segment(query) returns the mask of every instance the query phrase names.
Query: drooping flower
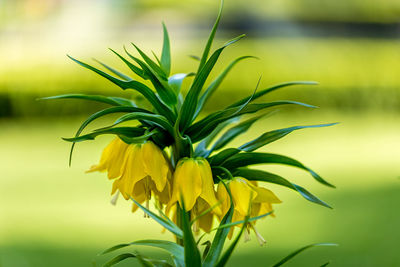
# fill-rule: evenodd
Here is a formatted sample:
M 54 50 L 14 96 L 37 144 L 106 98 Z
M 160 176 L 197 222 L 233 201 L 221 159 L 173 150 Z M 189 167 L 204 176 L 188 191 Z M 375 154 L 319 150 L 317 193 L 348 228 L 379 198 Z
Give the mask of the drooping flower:
M 227 185 L 231 193 L 234 206 L 234 210 L 232 222 L 243 221 L 247 215 L 254 217 L 262 215 L 272 211 L 272 204 L 278 204 L 282 202 L 273 192 L 263 187 L 259 187 L 256 181 L 248 181 L 247 179 L 235 177 L 233 180 L 227 182 Z M 231 204 L 229 195 L 224 185 L 220 182 L 217 188 L 217 195 L 218 199 L 221 203 L 222 215 L 220 218 L 228 212 Z M 255 227 L 255 221 L 248 223 L 246 230 L 253 229 L 260 243 L 264 245 L 265 241 L 261 235 L 260 235 Z M 233 233 L 233 227 L 228 235 L 231 237 Z
M 122 167 L 125 157 L 125 153 L 129 146 L 127 143 L 123 142 L 120 138 L 117 137 L 111 141 L 106 147 L 103 151 L 101 156 L 100 163 L 96 165 L 91 166 L 91 167 L 87 172 L 91 172 L 98 171 L 103 172 L 107 171 L 108 177 L 109 179 L 113 179 L 121 176 L 122 172 Z
M 190 211 L 192 219 L 211 208 L 212 212 L 218 215 L 222 214 L 219 206 L 219 202 L 216 197 L 214 188 L 214 184 L 210 165 L 206 159 L 202 158 L 183 158 L 178 163 L 173 176 L 173 188 L 170 202 L 169 202 L 167 210 L 169 210 L 174 204 L 179 203 L 181 207 L 183 206 L 182 202 L 183 200 L 186 211 Z M 213 216 L 210 212 L 198 218 L 193 230 L 198 231 L 198 227 L 208 232 L 211 228 L 213 220 Z
M 116 179 L 113 184 L 111 195 L 121 193 L 125 199 L 133 198 L 140 203 L 146 202 L 146 207 L 153 194 L 159 203 L 163 204 L 167 204 L 170 198 L 170 182 L 172 175 L 172 171 L 169 163 L 166 157 L 160 149 L 152 141 L 147 141 L 141 144 L 127 144 L 118 138 L 115 138 L 104 150 L 100 162 L 98 165 L 92 167 L 88 172 L 97 171 L 107 171 L 109 179 Z M 131 211 L 135 211 L 138 207 L 134 203 Z

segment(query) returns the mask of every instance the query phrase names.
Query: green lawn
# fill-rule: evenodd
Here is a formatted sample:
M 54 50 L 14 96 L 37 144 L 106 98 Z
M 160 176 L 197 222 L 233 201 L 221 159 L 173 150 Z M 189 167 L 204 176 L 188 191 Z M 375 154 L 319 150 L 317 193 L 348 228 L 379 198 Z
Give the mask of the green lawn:
M 327 113 L 303 110 L 299 113 L 279 114 L 258 123 L 249 136 L 255 136 L 264 131 L 279 127 L 337 121 L 342 124 L 328 128 L 303 130 L 295 133 L 269 146 L 266 150 L 288 155 L 300 160 L 336 185 L 338 189 L 330 189 L 318 184 L 306 173 L 300 170 L 274 166 L 268 168 L 307 188 L 335 208 L 331 210 L 307 202 L 294 192 L 287 189 L 269 185 L 284 202 L 275 206 L 277 218 L 268 218 L 256 224 L 268 242 L 266 247 L 259 247 L 255 237 L 248 243 L 241 242 L 236 253 L 230 262 L 230 266 L 263 266 L 274 263 L 293 250 L 307 244 L 319 242 L 337 242 L 340 247 L 321 247 L 305 252 L 286 266 L 319 266 L 331 259 L 331 266 L 398 266 L 400 262 L 398 250 L 400 216 L 397 205 L 400 200 L 400 166 L 398 162 L 400 155 L 400 119 L 394 115 L 380 113 L 376 115 L 362 114 Z M 109 204 L 110 183 L 103 174 L 84 174 L 84 170 L 99 159 L 102 147 L 110 140 L 106 137 L 78 145 L 71 169 L 67 165 L 69 145 L 61 140 L 60 136 L 71 136 L 80 121 L 62 118 L 56 120 L 0 121 L 0 267 L 51 266 L 90 266 L 94 259 L 99 267 L 108 257 L 95 257 L 98 252 L 115 244 L 146 238 L 173 238 L 168 234 L 161 234 L 161 228 L 150 220 L 144 218 L 142 213 L 130 214 L 128 202 L 120 201 L 116 207 Z M 132 249 L 163 256 L 159 251 L 151 252 L 137 247 Z M 135 260 L 131 260 L 135 267 Z

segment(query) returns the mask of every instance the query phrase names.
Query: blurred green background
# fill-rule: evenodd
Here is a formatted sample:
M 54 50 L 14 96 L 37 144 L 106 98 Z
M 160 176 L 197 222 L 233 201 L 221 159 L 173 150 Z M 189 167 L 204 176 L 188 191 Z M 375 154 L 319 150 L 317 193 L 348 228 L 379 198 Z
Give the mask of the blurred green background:
M 215 70 L 214 75 L 235 57 L 245 55 L 256 55 L 260 60 L 247 60 L 236 67 L 207 106 L 207 111 L 219 108 L 252 92 L 261 74 L 261 88 L 280 82 L 296 80 L 316 80 L 321 85 L 292 87 L 272 94 L 265 98 L 298 100 L 317 105 L 320 109 L 282 109 L 275 115 L 259 122 L 246 138 L 252 137 L 271 129 L 297 125 L 331 122 L 341 122 L 337 126 L 296 132 L 264 149 L 299 159 L 336 185 L 337 189 L 324 188 L 300 170 L 272 166 L 267 167 L 303 186 L 333 206 L 331 210 L 308 203 L 293 191 L 269 185 L 284 202 L 276 208 L 276 218 L 267 218 L 257 224 L 268 243 L 260 248 L 254 237 L 250 243 L 241 243 L 229 266 L 269 266 L 293 250 L 310 243 L 325 242 L 339 243 L 339 247 L 321 247 L 305 252 L 286 266 L 319 266 L 331 259 L 331 266 L 400 266 L 400 256 L 398 251 L 400 216 L 397 206 L 400 201 L 400 118 L 400 2 L 396 0 L 373 1 L 353 0 L 322 1 L 300 0 L 269 1 L 257 0 L 227 0 L 216 45 L 245 32 L 248 37 L 226 50 Z M 110 182 L 101 174 L 84 175 L 84 171 L 98 160 L 102 149 L 110 139 L 106 137 L 78 145 L 71 168 L 67 167 L 69 145 L 59 138 L 72 136 L 84 118 L 91 112 L 100 109 L 100 105 L 77 100 L 63 101 L 35 101 L 40 97 L 63 93 L 87 93 L 138 97 L 130 92 L 122 92 L 115 86 L 67 59 L 65 53 L 90 63 L 95 58 L 130 73 L 106 48 L 123 51 L 123 44 L 132 52 L 130 42 L 135 42 L 146 51 L 160 53 L 162 37 L 161 20 L 168 25 L 173 49 L 173 73 L 194 71 L 197 63 L 187 55 L 199 55 L 217 12 L 219 1 L 131 0 L 2 0 L 0 7 L 0 266 L 101 266 L 110 256 L 95 256 L 99 252 L 115 244 L 146 238 L 173 238 L 168 234 L 161 234 L 161 228 L 141 214 L 130 214 L 128 202 L 120 201 L 116 207 L 109 205 Z M 135 247 L 126 250 L 138 250 L 147 255 L 167 256 L 161 252 Z M 136 266 L 136 260 L 129 260 L 119 266 Z

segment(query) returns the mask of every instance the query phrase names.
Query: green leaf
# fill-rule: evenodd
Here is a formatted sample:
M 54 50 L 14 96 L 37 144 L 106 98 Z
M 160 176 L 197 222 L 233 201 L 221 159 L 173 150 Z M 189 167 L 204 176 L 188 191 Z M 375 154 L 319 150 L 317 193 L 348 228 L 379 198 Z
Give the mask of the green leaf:
M 164 260 L 150 259 L 146 258 L 142 256 L 138 253 L 136 251 L 136 254 L 131 253 L 127 253 L 121 254 L 115 257 L 111 260 L 102 266 L 107 267 L 113 266 L 122 261 L 129 258 L 137 258 L 141 266 L 148 267 L 172 267 L 168 262 Z
M 319 267 L 325 267 L 329 265 L 331 263 L 329 262 L 331 261 L 327 262 L 324 264 Z
M 177 96 L 180 92 L 183 81 L 186 77 L 189 77 L 194 75 L 194 73 L 179 73 L 174 75 L 173 75 L 170 77 L 169 77 L 168 81 L 170 88 L 174 90 L 174 91 Z
M 168 120 L 173 121 L 176 119 L 171 109 L 163 103 L 160 100 L 156 95 L 150 88 L 143 84 L 137 81 L 131 80 L 127 81 L 116 78 L 100 70 L 80 61 L 68 56 L 71 59 L 80 65 L 88 69 L 93 71 L 107 79 L 117 85 L 124 90 L 129 89 L 133 89 L 137 91 L 143 95 L 153 106 L 160 114 L 162 114 L 168 118 Z
M 168 84 L 166 75 L 162 69 L 143 52 L 135 45 L 132 42 L 132 44 L 136 49 L 145 61 L 144 62 L 137 58 L 133 56 L 126 50 L 125 50 L 128 55 L 138 63 L 149 78 L 156 90 L 161 99 L 168 105 L 171 106 L 175 105 L 177 101 L 176 97 L 172 91 Z
M 296 160 L 286 156 L 270 153 L 245 152 L 247 153 L 243 153 L 237 154 L 231 157 L 225 161 L 222 165 L 224 167 L 231 170 L 241 167 L 245 167 L 250 165 L 261 164 L 280 164 L 287 165 L 299 168 L 309 172 L 315 180 L 327 186 L 332 187 L 336 187 L 329 183 L 312 170 L 305 166 L 303 164 Z
M 220 7 L 216 20 L 212 29 L 209 36 L 207 43 L 205 47 L 199 64 L 198 71 L 200 71 L 205 63 L 206 63 L 215 35 L 219 24 L 222 13 L 224 2 L 225 1 L 221 0 Z
M 307 200 L 312 202 L 326 207 L 331 208 L 332 207 L 312 194 L 304 188 L 290 182 L 284 178 L 275 174 L 264 171 L 244 168 L 237 168 L 233 173 L 234 177 L 235 176 L 243 177 L 249 180 L 256 181 L 261 181 L 265 182 L 272 183 L 284 186 L 296 191 L 303 197 Z
M 113 266 L 118 263 L 129 258 L 136 258 L 136 255 L 131 253 L 123 253 L 125 254 L 121 254 L 115 257 L 103 265 L 103 267 L 109 267 Z
M 148 215 L 157 222 L 169 231 L 179 238 L 183 238 L 183 233 L 181 229 L 177 226 L 169 219 L 165 216 L 161 217 L 151 211 L 143 206 L 134 199 L 131 197 L 129 198 Z
M 171 254 L 174 261 L 176 265 L 176 267 L 184 267 L 184 248 L 181 246 L 175 243 L 170 241 L 160 240 L 138 240 L 140 241 L 135 241 L 129 244 L 130 245 L 138 245 L 149 246 L 159 248 L 167 251 Z
M 133 245 L 138 245 L 149 246 L 159 248 L 168 251 L 171 255 L 175 263 L 176 267 L 184 267 L 184 251 L 183 247 L 175 243 L 170 241 L 158 240 L 138 240 L 140 241 L 135 241 L 130 243 L 122 244 L 117 245 L 110 248 L 99 254 L 99 255 L 103 255 L 114 251 L 123 248 Z
M 201 267 L 202 266 L 201 261 L 201 257 L 196 243 L 194 239 L 193 234 L 191 230 L 191 225 L 189 219 L 189 215 L 187 211 L 185 210 L 185 206 L 183 201 L 181 201 L 182 205 L 181 212 L 181 221 L 183 233 L 184 254 L 185 260 L 185 266 Z M 176 208 L 180 208 L 179 206 Z
M 75 142 L 73 143 L 89 140 L 93 140 L 98 136 L 106 134 L 112 134 L 120 136 L 127 137 L 131 138 L 140 137 L 144 134 L 144 130 L 143 128 L 131 127 L 114 127 L 116 128 L 112 128 L 96 130 L 94 132 L 87 134 L 75 137 L 69 138 L 61 138 L 64 140 L 70 142 Z M 148 137 L 150 136 L 146 136 L 146 140 Z
M 231 124 L 236 122 L 239 118 L 234 118 L 219 124 L 213 131 L 198 144 L 195 150 L 195 156 L 198 157 L 202 157 L 207 158 L 211 152 L 212 151 L 207 150 L 207 148 L 221 131 L 227 126 Z
M 291 82 L 287 82 L 275 85 L 271 87 L 258 92 L 252 96 L 247 97 L 229 106 L 230 107 L 234 107 L 239 106 L 246 102 L 251 98 L 252 98 L 252 101 L 257 99 L 269 93 L 284 87 L 296 85 L 316 85 L 319 83 L 312 81 L 295 81 Z
M 242 226 L 239 233 L 238 234 L 235 239 L 224 253 L 221 257 L 221 258 L 215 266 L 218 267 L 224 267 L 228 261 L 233 252 L 241 237 L 246 227 L 246 225 L 248 221 L 249 216 L 246 216 Z
M 122 116 L 115 121 L 113 125 L 114 126 L 119 124 L 130 120 L 141 120 L 148 121 L 160 127 L 168 132 L 172 135 L 174 134 L 174 130 L 173 127 L 164 116 L 156 114 L 152 114 L 141 112 L 132 112 Z
M 286 128 L 270 131 L 263 134 L 257 138 L 239 147 L 240 150 L 244 151 L 249 152 L 253 151 L 270 143 L 282 138 L 283 137 L 296 130 L 308 128 L 314 128 L 325 127 L 335 125 L 338 123 L 330 123 L 328 124 L 313 125 L 301 126 L 297 126 Z
M 337 246 L 337 244 L 329 243 L 318 243 L 314 244 L 308 245 L 299 249 L 295 251 L 290 254 L 274 265 L 272 266 L 274 267 L 278 267 L 282 265 L 293 258 L 294 257 L 305 250 L 307 250 L 307 249 L 319 246 Z
M 202 89 L 205 82 L 223 50 L 228 46 L 236 42 L 245 36 L 243 35 L 235 38 L 228 42 L 220 48 L 216 50 L 210 58 L 197 74 L 194 80 L 192 85 L 189 90 L 188 94 L 186 96 L 180 112 L 178 119 L 181 132 L 183 131 L 192 123 L 197 106 L 198 102 L 199 95 Z
M 113 107 L 102 110 L 95 113 L 88 117 L 81 125 L 77 131 L 75 135 L 75 137 L 79 137 L 79 136 L 82 132 L 90 123 L 99 118 L 109 114 L 125 112 L 132 112 L 136 111 L 147 112 L 151 113 L 150 112 L 143 109 L 138 108 L 134 107 L 119 106 L 117 107 Z M 72 156 L 75 145 L 75 141 L 71 147 L 69 157 L 69 166 L 71 166 Z
M 132 78 L 126 75 L 115 69 L 114 68 L 107 65 L 96 59 L 92 59 L 95 61 L 100 64 L 107 69 L 119 77 L 125 80 L 131 80 Z
M 118 97 L 109 97 L 101 95 L 96 95 L 76 94 L 65 94 L 61 95 L 53 96 L 41 98 L 41 100 L 65 99 L 81 99 L 99 102 L 109 104 L 115 106 L 125 106 L 136 107 L 136 106 L 132 100 L 124 98 Z
M 168 32 L 166 27 L 164 23 L 162 23 L 163 29 L 163 46 L 162 51 L 160 64 L 167 77 L 170 75 L 171 65 L 171 59 L 170 42 Z
M 110 50 L 122 60 L 135 74 L 142 78 L 146 80 L 149 78 L 142 69 L 136 66 L 122 56 L 118 53 L 112 49 L 110 47 Z M 128 80 L 133 80 L 131 79 L 125 79 Z
M 225 241 L 229 233 L 230 229 L 228 228 L 220 228 L 222 229 L 218 229 L 215 235 L 211 245 L 210 249 L 203 262 L 203 266 L 206 267 L 213 267 L 217 261 L 220 256 L 222 252 Z M 222 180 L 221 181 L 223 185 L 227 191 L 230 197 L 230 208 L 221 221 L 220 225 L 231 223 L 233 215 L 234 210 L 234 206 L 230 190 Z M 229 171 L 227 171 L 227 174 L 230 175 Z
M 234 155 L 235 155 L 241 152 L 239 149 L 235 148 L 228 148 L 223 150 L 217 154 L 211 157 L 209 160 L 211 166 L 220 166 L 228 159 Z
M 264 116 L 265 115 L 261 115 L 261 116 L 254 117 L 242 122 L 239 124 L 231 128 L 220 137 L 213 145 L 211 149 L 211 151 L 219 150 L 225 146 L 235 138 L 240 135 L 244 133 L 258 120 Z
M 252 217 L 250 217 L 246 220 L 234 221 L 236 222 L 229 223 L 222 225 L 219 226 L 218 229 L 227 228 L 228 228 L 241 224 L 248 222 L 250 222 L 258 220 L 270 215 L 274 212 L 272 211 L 258 216 Z
M 198 104 L 194 117 L 195 118 L 196 118 L 204 106 L 206 102 L 218 88 L 231 69 L 239 62 L 242 60 L 250 58 L 255 58 L 257 57 L 249 56 L 243 56 L 236 59 L 228 65 L 228 67 L 211 83 L 203 94 L 200 98 Z
M 261 110 L 272 107 L 276 106 L 285 105 L 297 105 L 311 108 L 315 108 L 315 106 L 309 105 L 304 103 L 293 101 L 276 101 L 272 102 L 252 104 L 249 104 L 245 106 L 241 106 L 224 109 L 225 110 L 215 112 L 207 116 L 201 120 L 195 123 L 187 129 L 186 134 L 190 136 L 193 142 L 196 142 L 203 139 L 211 132 L 221 123 L 227 120 L 246 114 L 254 113 Z
M 131 43 L 139 53 L 143 59 L 147 64 L 148 69 L 152 72 L 152 74 L 156 76 L 156 77 L 165 81 L 167 81 L 167 77 L 166 73 L 162 70 L 160 66 L 159 66 L 139 48 L 133 43 Z
M 98 254 L 99 255 L 103 255 L 114 251 L 119 249 L 124 248 L 131 245 L 130 243 L 125 243 L 127 244 L 119 244 L 112 247 Z

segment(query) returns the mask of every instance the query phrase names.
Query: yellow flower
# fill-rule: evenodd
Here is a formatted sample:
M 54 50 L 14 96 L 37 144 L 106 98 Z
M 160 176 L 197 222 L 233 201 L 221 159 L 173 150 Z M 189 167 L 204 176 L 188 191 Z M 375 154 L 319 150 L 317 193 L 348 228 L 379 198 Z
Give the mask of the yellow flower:
M 208 209 L 212 207 L 215 214 L 221 215 L 221 211 L 218 200 L 217 200 L 214 189 L 214 184 L 210 165 L 206 159 L 202 158 L 183 158 L 178 163 L 173 176 L 173 187 L 171 199 L 168 205 L 167 212 L 178 201 L 182 208 L 182 201 L 183 200 L 186 211 L 191 211 L 191 215 L 192 219 Z M 200 217 L 195 225 L 194 230 L 198 230 L 197 226 L 206 231 L 210 230 L 212 225 L 213 215 L 210 213 Z
M 146 201 L 146 207 L 153 193 L 159 203 L 164 204 L 168 203 L 170 196 L 170 182 L 172 175 L 171 167 L 166 157 L 163 153 L 155 144 L 150 141 L 140 144 L 127 144 L 118 138 L 115 138 L 104 150 L 100 162 L 98 165 L 92 167 L 88 172 L 97 171 L 108 171 L 108 177 L 111 179 L 116 179 L 113 184 L 111 195 L 120 192 L 125 199 L 134 198 L 137 202 L 142 203 Z M 139 208 L 133 203 L 132 212 Z
M 230 189 L 234 206 L 234 211 L 232 221 L 233 222 L 244 220 L 247 215 L 254 217 L 265 214 L 272 211 L 272 204 L 277 204 L 282 202 L 273 192 L 265 188 L 258 186 L 257 182 L 253 181 L 249 181 L 243 178 L 235 178 L 226 184 Z M 226 214 L 230 207 L 230 200 L 229 195 L 224 185 L 220 182 L 217 189 L 217 196 L 221 203 L 222 215 L 220 219 Z M 266 242 L 265 241 L 255 228 L 255 221 L 247 225 L 248 229 L 250 228 L 254 230 L 261 245 Z M 233 227 L 229 234 L 229 238 L 231 238 L 233 231 Z
M 107 171 L 109 179 L 113 179 L 118 177 L 122 174 L 122 170 L 121 170 L 123 162 L 125 157 L 125 153 L 129 145 L 124 142 L 119 138 L 117 137 L 107 145 L 107 147 L 103 150 L 100 161 L 99 165 L 94 165 L 86 172 L 91 172 L 98 171 L 102 172 Z

